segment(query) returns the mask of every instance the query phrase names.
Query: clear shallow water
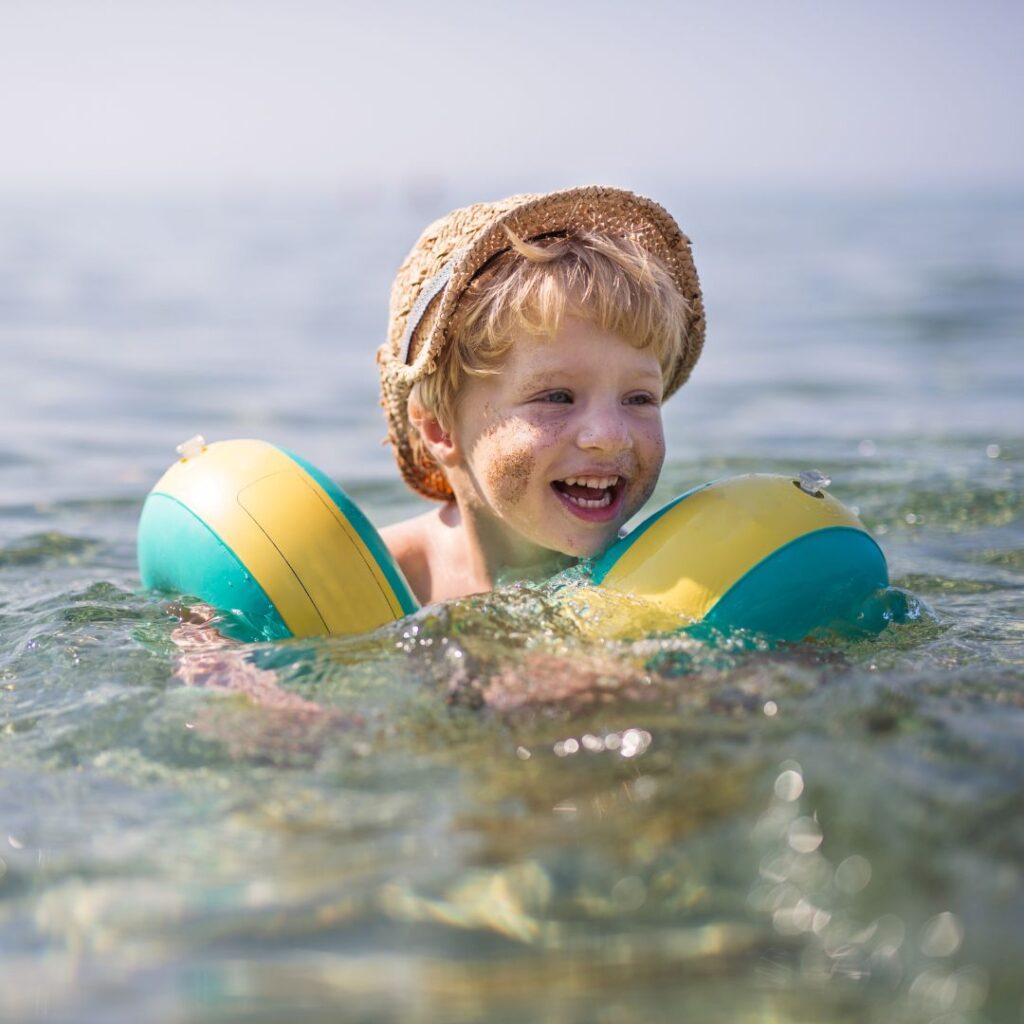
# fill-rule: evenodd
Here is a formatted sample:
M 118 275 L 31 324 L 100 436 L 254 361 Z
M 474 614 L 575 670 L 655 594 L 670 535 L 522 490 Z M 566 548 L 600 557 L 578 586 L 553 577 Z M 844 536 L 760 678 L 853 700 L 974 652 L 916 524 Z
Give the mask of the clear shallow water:
M 376 197 L 297 201 L 0 203 L 0 340 L 8 382 L 0 418 L 0 1017 L 17 1021 L 386 1020 L 1019 1021 L 1024 1001 L 1018 966 L 1024 954 L 1024 704 L 1021 495 L 1024 290 L 1024 204 L 1019 199 L 662 197 L 694 238 L 709 309 L 709 347 L 691 383 L 666 409 L 671 455 L 655 502 L 712 477 L 744 472 L 825 468 L 886 548 L 894 580 L 924 604 L 919 616 L 873 640 L 769 650 L 754 637 L 687 637 L 654 620 L 644 636 L 619 636 L 612 609 L 581 625 L 535 592 L 511 591 L 435 609 L 368 637 L 254 647 L 246 655 L 274 671 L 293 704 L 271 707 L 178 681 L 173 618 L 137 588 L 133 533 L 143 497 L 186 436 L 262 436 L 302 453 L 337 478 L 379 524 L 416 510 L 382 450 L 372 353 L 383 331 L 390 274 L 425 221 L 468 197 L 448 196 L 429 209 Z

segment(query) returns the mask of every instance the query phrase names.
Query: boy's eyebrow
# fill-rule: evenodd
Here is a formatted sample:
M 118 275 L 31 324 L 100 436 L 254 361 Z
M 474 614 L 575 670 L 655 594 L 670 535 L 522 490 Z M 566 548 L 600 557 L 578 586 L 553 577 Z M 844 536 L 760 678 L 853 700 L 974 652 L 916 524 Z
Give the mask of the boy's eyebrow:
M 641 378 L 662 381 L 663 377 L 661 370 L 645 370 L 647 369 L 638 371 L 637 376 Z
M 527 378 L 522 385 L 522 390 L 528 392 L 542 389 L 551 385 L 553 379 L 557 380 L 562 375 L 572 376 L 574 367 L 555 367 L 549 370 L 537 373 Z M 643 369 L 636 374 L 638 379 L 662 382 L 663 377 L 659 371 Z
M 532 391 L 536 389 L 540 389 L 550 384 L 552 378 L 564 371 L 559 368 L 548 371 L 535 374 L 525 380 L 522 386 L 524 391 Z

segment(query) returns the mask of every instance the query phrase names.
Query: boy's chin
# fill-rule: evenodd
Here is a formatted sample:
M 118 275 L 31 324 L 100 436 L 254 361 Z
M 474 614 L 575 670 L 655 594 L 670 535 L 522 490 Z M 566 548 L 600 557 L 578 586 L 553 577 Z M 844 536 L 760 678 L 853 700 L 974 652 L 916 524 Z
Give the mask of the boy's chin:
M 618 529 L 612 528 L 607 531 L 607 536 L 582 539 L 578 541 L 572 540 L 556 549 L 565 555 L 577 559 L 587 559 L 599 556 L 618 539 Z

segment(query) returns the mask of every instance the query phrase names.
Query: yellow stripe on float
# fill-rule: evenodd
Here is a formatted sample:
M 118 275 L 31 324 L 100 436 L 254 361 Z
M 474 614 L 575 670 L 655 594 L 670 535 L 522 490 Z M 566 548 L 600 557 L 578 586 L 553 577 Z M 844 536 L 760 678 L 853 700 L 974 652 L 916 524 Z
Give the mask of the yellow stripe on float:
M 293 462 L 292 468 L 258 480 L 239 494 L 239 502 L 271 537 L 283 556 L 301 578 L 301 584 L 323 618 L 328 632 L 332 634 L 366 632 L 403 614 L 400 605 L 378 564 L 353 526 L 313 478 Z M 282 617 L 289 623 L 289 607 L 274 600 Z
M 801 490 L 791 478 L 769 475 L 749 475 L 712 484 L 688 496 L 660 516 L 623 552 L 602 581 L 602 585 L 643 597 L 700 621 L 724 594 L 750 570 L 780 547 L 812 531 L 838 526 L 865 529 L 856 516 L 830 495 L 815 497 Z
M 154 489 L 180 500 L 202 519 L 237 556 L 263 589 L 294 636 L 366 632 L 403 614 L 401 607 L 379 565 L 356 530 L 318 483 L 288 456 L 270 444 L 252 439 L 215 443 L 193 458 L 181 460 L 170 468 Z

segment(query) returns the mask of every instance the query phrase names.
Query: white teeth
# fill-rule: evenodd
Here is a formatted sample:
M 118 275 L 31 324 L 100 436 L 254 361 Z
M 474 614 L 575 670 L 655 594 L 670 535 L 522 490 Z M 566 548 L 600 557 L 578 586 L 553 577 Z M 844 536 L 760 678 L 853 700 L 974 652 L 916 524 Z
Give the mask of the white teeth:
M 562 482 L 568 485 L 579 485 L 594 489 L 606 489 L 616 484 L 619 480 L 619 476 L 610 476 L 608 477 L 571 477 L 567 478 Z
M 566 495 L 567 500 L 582 508 L 601 508 L 606 507 L 611 504 L 612 499 L 612 495 L 606 492 L 600 499 L 592 500 L 575 497 L 571 495 Z

